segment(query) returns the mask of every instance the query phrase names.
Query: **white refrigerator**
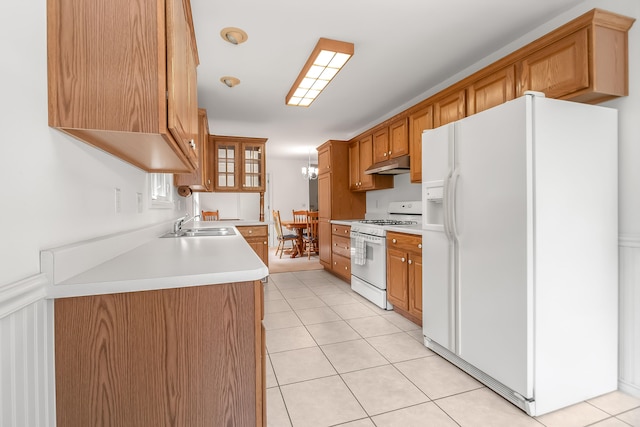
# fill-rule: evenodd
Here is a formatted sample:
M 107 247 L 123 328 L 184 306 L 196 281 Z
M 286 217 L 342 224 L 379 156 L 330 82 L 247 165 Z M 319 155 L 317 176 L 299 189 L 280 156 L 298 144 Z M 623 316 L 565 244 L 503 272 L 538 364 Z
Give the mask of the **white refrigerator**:
M 617 111 L 613 109 L 545 98 L 542 94 L 529 93 L 524 96 L 450 124 L 423 133 L 423 328 L 425 345 L 481 381 L 530 415 L 540 415 L 617 389 L 618 260 Z

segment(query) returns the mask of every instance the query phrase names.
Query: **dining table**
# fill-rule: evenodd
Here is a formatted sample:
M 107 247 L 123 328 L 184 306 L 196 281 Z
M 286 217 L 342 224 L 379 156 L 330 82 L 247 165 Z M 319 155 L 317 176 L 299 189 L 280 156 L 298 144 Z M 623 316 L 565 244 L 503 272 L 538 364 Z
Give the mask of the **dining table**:
M 302 255 L 304 242 L 303 241 L 303 234 L 307 226 L 307 222 L 295 221 L 281 221 L 282 226 L 288 229 L 296 232 L 297 238 L 293 249 L 290 256 L 292 258 Z

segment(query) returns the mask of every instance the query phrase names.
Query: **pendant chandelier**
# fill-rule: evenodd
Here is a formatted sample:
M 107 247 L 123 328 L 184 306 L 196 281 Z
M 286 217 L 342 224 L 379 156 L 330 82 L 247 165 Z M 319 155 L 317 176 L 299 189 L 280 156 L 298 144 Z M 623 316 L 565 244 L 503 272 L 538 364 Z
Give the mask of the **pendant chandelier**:
M 308 162 L 307 166 L 302 166 L 301 170 L 303 178 L 306 180 L 314 180 L 318 178 L 318 169 L 316 166 L 312 166 L 310 160 L 310 151 L 308 157 Z

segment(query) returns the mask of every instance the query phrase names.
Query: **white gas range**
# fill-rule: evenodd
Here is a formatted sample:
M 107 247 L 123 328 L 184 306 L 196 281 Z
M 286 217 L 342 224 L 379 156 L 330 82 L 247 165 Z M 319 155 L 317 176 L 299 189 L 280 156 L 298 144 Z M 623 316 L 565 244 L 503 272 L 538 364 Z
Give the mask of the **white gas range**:
M 387 287 L 386 266 L 386 233 L 389 228 L 414 227 L 421 225 L 422 217 L 422 201 L 408 201 L 406 202 L 391 202 L 388 207 L 387 214 L 380 218 L 368 218 L 351 224 L 351 286 L 353 290 L 380 307 L 389 310 L 393 309 L 392 305 L 387 301 L 386 292 Z

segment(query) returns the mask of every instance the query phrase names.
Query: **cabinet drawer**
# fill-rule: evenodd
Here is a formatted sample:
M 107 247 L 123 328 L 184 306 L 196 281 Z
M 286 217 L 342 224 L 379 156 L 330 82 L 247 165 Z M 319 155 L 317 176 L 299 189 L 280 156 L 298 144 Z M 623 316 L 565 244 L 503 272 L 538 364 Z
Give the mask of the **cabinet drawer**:
M 344 225 L 332 224 L 332 234 L 334 235 L 345 236 L 350 237 L 350 231 L 351 227 L 349 226 Z
M 387 236 L 387 248 L 392 248 L 406 250 L 406 251 L 421 252 L 422 248 L 422 236 L 418 235 L 400 233 L 392 232 L 388 232 L 386 238 Z
M 267 226 L 237 226 L 238 231 L 246 238 L 251 237 L 264 237 L 268 235 Z
M 351 251 L 350 250 L 350 239 L 351 238 L 337 235 L 333 235 L 332 238 L 332 253 L 340 255 L 347 258 L 350 258 Z
M 351 269 L 350 271 L 351 264 L 351 260 L 343 256 L 337 255 L 339 254 L 334 254 L 332 258 L 332 271 L 337 274 L 346 278 L 350 278 L 351 274 Z

